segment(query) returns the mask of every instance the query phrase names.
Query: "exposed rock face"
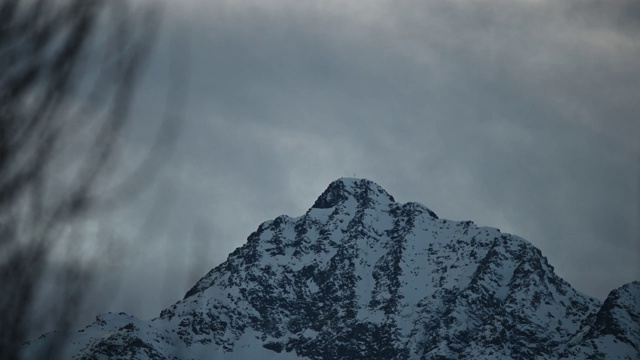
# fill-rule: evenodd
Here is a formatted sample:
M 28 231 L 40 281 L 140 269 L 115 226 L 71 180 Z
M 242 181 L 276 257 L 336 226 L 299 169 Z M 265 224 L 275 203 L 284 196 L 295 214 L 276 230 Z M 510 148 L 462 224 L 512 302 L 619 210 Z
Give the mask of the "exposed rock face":
M 155 359 L 186 358 L 244 358 L 379 359 L 534 358 L 538 359 L 575 358 L 640 358 L 640 283 L 635 282 L 614 290 L 603 304 L 576 291 L 556 274 L 540 251 L 521 238 L 467 221 L 462 222 L 439 219 L 433 211 L 418 203 L 400 204 L 377 184 L 367 180 L 343 178 L 333 182 L 302 217 L 283 216 L 261 224 L 244 245 L 233 252 L 224 263 L 212 270 L 188 291 L 184 299 L 162 311 L 159 317 L 150 321 L 142 321 L 122 315 L 102 317 L 72 338 L 69 354 L 75 358 L 128 357 Z M 27 347 L 34 350 L 46 337 Z
M 587 318 L 583 327 L 571 342 L 568 350 L 561 354 L 566 358 L 590 358 L 594 359 L 619 358 L 636 359 L 640 358 L 640 282 L 635 281 L 612 291 L 600 308 L 598 312 Z

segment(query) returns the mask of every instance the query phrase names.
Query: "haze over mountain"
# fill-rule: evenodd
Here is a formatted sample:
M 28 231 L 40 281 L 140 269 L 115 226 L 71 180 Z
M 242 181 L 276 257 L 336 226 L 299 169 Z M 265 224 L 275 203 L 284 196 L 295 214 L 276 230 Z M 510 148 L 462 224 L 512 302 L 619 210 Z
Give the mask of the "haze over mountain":
M 556 274 L 541 252 L 526 240 L 491 227 L 479 227 L 472 222 L 441 219 L 429 207 L 413 202 L 401 204 L 377 184 L 365 179 L 341 178 L 331 183 L 304 215 L 297 217 L 281 216 L 263 223 L 248 238 L 246 243 L 229 255 L 228 259 L 199 280 L 180 301 L 162 311 L 155 319 L 144 321 L 123 313 L 99 315 L 95 322 L 73 334 L 66 349 L 68 358 L 205 359 L 303 358 L 318 359 L 419 359 L 494 358 L 576 359 L 591 358 L 636 359 L 640 357 L 640 282 L 635 281 L 612 291 L 604 302 L 580 293 Z M 49 341 L 56 341 L 56 334 L 49 334 L 27 345 L 27 357 L 33 356 Z
M 343 175 L 370 178 L 387 188 L 400 202 L 419 201 L 432 207 L 441 217 L 492 226 L 527 239 L 546 255 L 558 274 L 580 291 L 604 301 L 610 290 L 640 277 L 640 189 L 638 182 L 640 151 L 640 61 L 638 1 L 537 0 L 533 1 L 485 0 L 480 2 L 435 0 L 401 2 L 384 0 L 302 2 L 289 0 L 185 0 L 167 2 L 155 53 L 140 89 L 131 131 L 122 154 L 134 168 L 154 145 L 157 120 L 164 115 L 164 101 L 173 78 L 172 64 L 189 64 L 185 90 L 189 104 L 176 114 L 185 119 L 176 147 L 160 144 L 167 157 L 162 175 L 153 178 L 146 191 L 123 207 L 88 226 L 89 257 L 109 241 L 119 253 L 100 264 L 100 290 L 89 294 L 81 323 L 90 323 L 97 313 L 125 311 L 141 318 L 151 318 L 183 296 L 202 275 L 225 260 L 261 222 L 285 214 L 303 214 L 331 181 Z

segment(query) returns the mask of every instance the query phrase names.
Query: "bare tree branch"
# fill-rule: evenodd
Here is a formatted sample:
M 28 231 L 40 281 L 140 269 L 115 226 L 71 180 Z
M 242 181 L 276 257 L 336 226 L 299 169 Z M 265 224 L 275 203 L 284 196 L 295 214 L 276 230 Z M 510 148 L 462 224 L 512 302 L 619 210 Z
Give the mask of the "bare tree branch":
M 35 328 L 52 321 L 62 332 L 71 325 L 82 297 L 82 291 L 90 275 L 89 269 L 70 260 L 58 273 L 61 297 L 47 305 L 51 309 L 39 309 L 38 314 L 50 314 L 46 319 L 37 318 L 34 307 L 43 281 L 56 275 L 50 274 L 52 249 L 61 244 L 71 223 L 110 198 L 121 196 L 125 191 L 119 188 L 111 193 L 103 194 L 107 164 L 111 163 L 123 130 L 128 122 L 136 86 L 157 30 L 159 11 L 157 7 L 136 8 L 124 0 L 0 0 L 0 78 L 0 295 L 0 359 L 19 359 L 19 348 Z M 159 165 L 153 154 L 143 162 L 139 170 L 121 183 L 130 184 Z M 174 119 L 167 117 L 161 126 L 160 141 L 168 140 L 167 129 L 175 128 Z M 74 143 L 85 143 L 82 154 L 66 155 L 65 148 Z M 46 348 L 46 358 L 55 358 L 61 349 L 59 341 Z

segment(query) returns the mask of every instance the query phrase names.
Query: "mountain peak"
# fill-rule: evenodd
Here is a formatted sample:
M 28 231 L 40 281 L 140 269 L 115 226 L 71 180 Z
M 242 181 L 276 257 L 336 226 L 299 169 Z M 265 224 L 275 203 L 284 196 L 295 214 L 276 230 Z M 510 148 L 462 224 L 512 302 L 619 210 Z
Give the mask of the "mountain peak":
M 125 315 L 103 317 L 71 337 L 65 358 L 109 358 L 166 359 L 170 358 L 201 359 L 221 358 L 239 360 L 259 358 L 342 359 L 408 359 L 504 358 L 551 359 L 620 358 L 637 359 L 640 352 L 640 283 L 634 282 L 612 292 L 603 304 L 578 292 L 553 272 L 553 268 L 539 250 L 524 239 L 467 221 L 440 219 L 426 207 L 414 202 L 400 204 L 379 185 L 367 179 L 341 178 L 332 182 L 303 217 L 281 216 L 263 223 L 227 259 L 198 281 L 183 299 L 163 310 L 157 318 L 145 322 Z M 44 336 L 28 345 L 25 358 L 32 358 L 56 338 Z
M 324 209 L 331 208 L 344 203 L 351 198 L 355 199 L 358 203 L 375 201 L 383 204 L 394 203 L 395 199 L 389 194 L 379 185 L 372 181 L 367 179 L 363 179 L 343 177 L 330 183 L 326 190 L 320 195 L 312 207 L 316 209 Z

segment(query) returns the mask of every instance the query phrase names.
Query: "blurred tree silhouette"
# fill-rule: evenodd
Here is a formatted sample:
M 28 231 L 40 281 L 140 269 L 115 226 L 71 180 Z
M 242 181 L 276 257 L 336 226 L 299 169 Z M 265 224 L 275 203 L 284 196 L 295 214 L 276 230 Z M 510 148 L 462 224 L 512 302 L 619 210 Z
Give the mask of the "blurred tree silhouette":
M 135 88 L 157 29 L 159 7 L 149 5 L 137 6 L 123 0 L 0 0 L 0 359 L 18 359 L 20 346 L 30 335 L 52 325 L 62 333 L 71 325 L 83 296 L 83 290 L 91 273 L 90 268 L 75 259 L 64 258 L 63 263 L 52 266 L 54 251 L 65 252 L 79 245 L 68 236 L 74 222 L 87 216 L 89 211 L 111 204 L 120 197 L 127 196 L 126 188 L 137 175 L 123 180 L 109 191 L 104 189 L 114 182 L 109 173 L 122 132 L 128 120 Z M 56 295 L 47 301 L 38 301 L 47 282 L 55 284 Z M 59 340 L 46 346 L 46 358 L 55 358 L 63 345 Z M 146 172 L 153 159 L 147 159 L 140 168 Z

